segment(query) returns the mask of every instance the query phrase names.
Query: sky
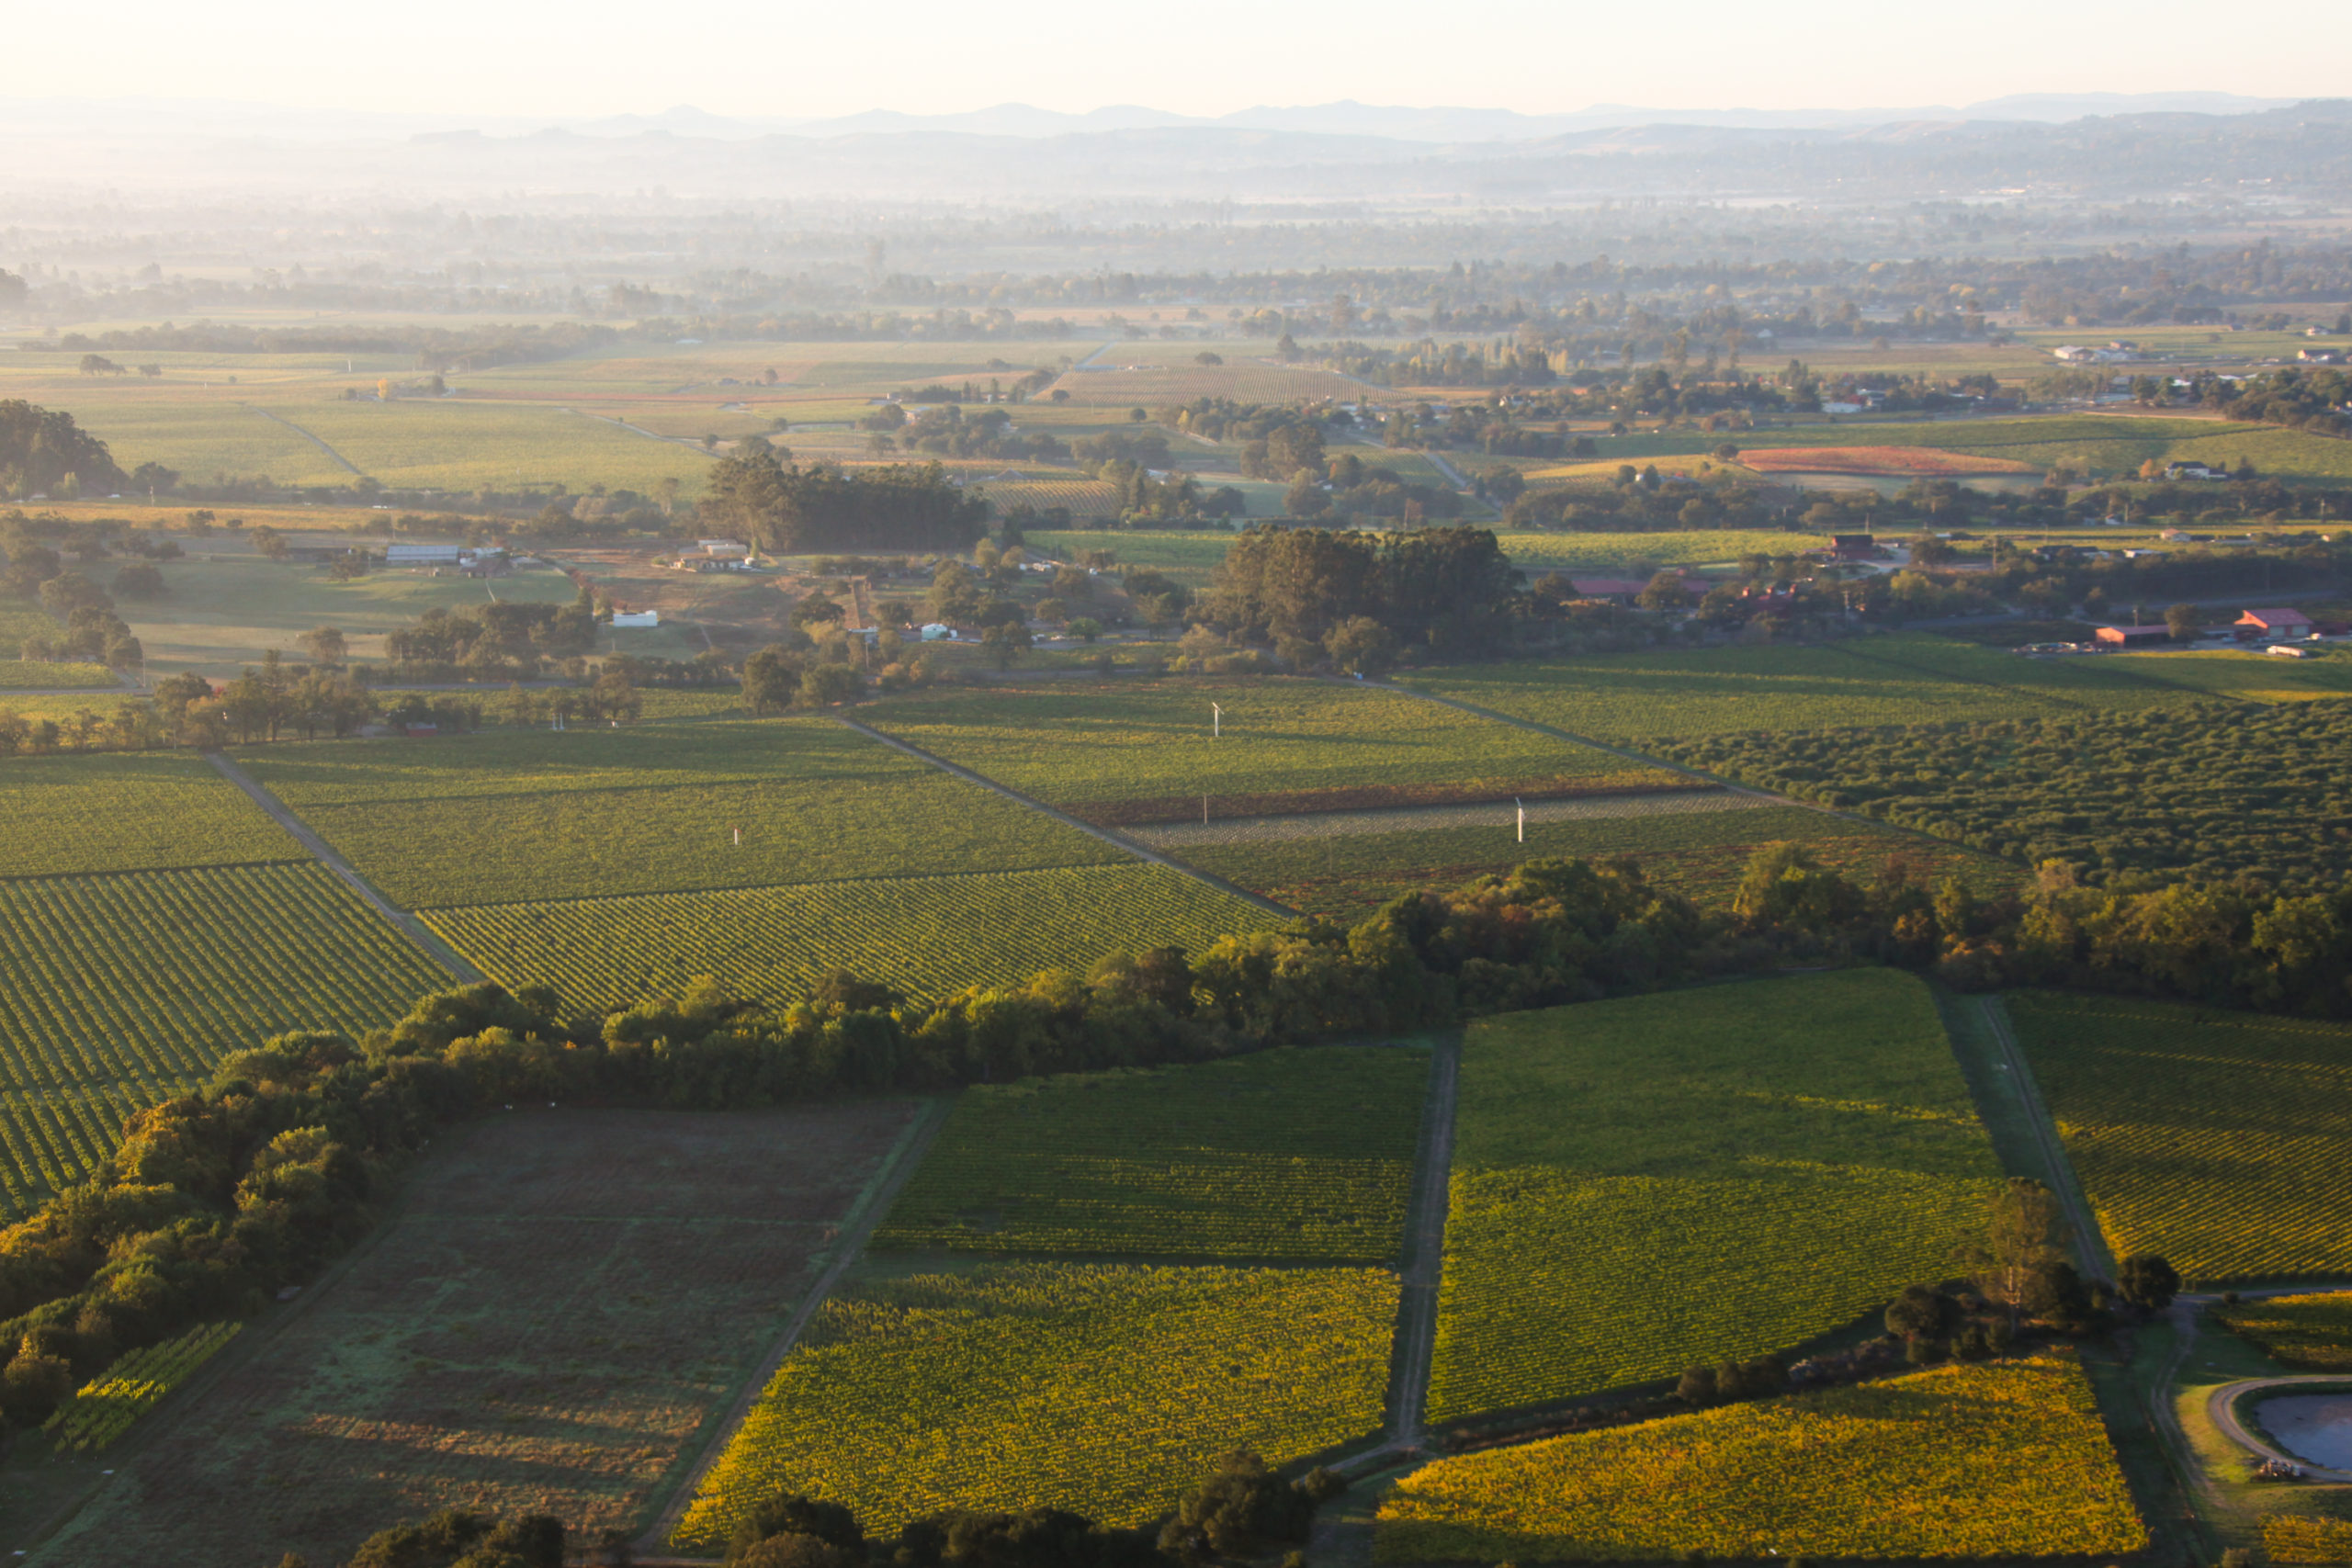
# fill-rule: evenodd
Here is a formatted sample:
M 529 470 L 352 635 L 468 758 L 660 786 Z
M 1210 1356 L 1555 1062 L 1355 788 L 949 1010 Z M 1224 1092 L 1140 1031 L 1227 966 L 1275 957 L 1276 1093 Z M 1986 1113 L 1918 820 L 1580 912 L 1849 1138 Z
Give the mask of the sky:
M 35 62 L 41 96 L 206 99 L 435 115 L 578 116 L 658 112 L 683 103 L 730 117 L 821 117 L 879 108 L 948 114 L 1011 101 L 1070 112 L 1125 103 L 1195 115 L 1335 101 L 1566 112 L 1604 103 L 1669 108 L 1846 108 L 1964 104 L 2015 93 L 2209 90 L 2281 97 L 2342 95 L 2340 48 L 2290 48 L 2283 40 L 2347 38 L 2341 0 L 2272 0 L 2256 39 L 2213 31 L 2211 6 L 2172 0 L 1980 0 L 1967 7 L 1851 5 L 1849 0 L 1674 0 L 1667 6 L 1566 0 L 1207 0 L 1146 8 L 1081 0 L 723 0 L 671 8 L 632 0 L 401 0 L 398 5 L 286 0 L 109 0 L 101 28 L 79 6 L 9 0 L 0 22 L 5 54 Z

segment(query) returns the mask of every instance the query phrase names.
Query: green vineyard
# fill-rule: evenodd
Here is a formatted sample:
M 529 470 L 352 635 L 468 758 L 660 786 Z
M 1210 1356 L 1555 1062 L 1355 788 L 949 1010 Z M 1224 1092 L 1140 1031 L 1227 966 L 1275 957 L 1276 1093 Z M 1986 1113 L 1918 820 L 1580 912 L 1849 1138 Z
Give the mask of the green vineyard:
M 1091 686 L 917 696 L 876 708 L 874 727 L 1089 820 L 1113 824 L 1199 820 L 1204 795 L 1212 815 L 1226 816 L 1689 787 L 1683 775 L 1373 687 L 1276 678 L 1247 678 L 1104 689 Z
M 251 770 L 390 898 L 412 908 L 1121 863 L 1119 850 L 826 719 L 792 718 L 558 733 L 541 730 L 478 736 L 454 746 L 355 745 L 277 750 L 254 756 Z
M 1085 970 L 1105 953 L 1170 944 L 1198 950 L 1227 933 L 1280 928 L 1282 919 L 1163 866 L 1132 864 L 1095 866 L 427 910 L 423 917 L 437 934 L 504 984 L 552 984 L 575 1007 L 622 1005 L 646 996 L 673 994 L 694 976 L 711 976 L 739 996 L 774 998 L 799 995 L 824 970 L 839 967 L 921 997 L 938 998 L 969 987 L 1016 984 L 1048 967 Z
M 2115 1257 L 2143 1251 L 2163 1255 L 2193 1284 L 2352 1274 L 2352 1230 L 2343 1220 L 2352 1198 L 2352 1027 L 2176 1005 L 2036 992 L 2011 995 L 2007 1003 L 2066 1148 Z
M 129 1112 L 205 1080 L 220 1055 L 288 1030 L 336 1029 L 354 1033 L 397 1020 L 421 994 L 449 983 L 448 976 L 413 949 L 320 865 L 302 863 L 0 882 L 0 1055 L 7 1107 L 0 1116 L 0 1186 L 11 1213 L 20 1213 L 51 1191 L 81 1181 L 111 1153 Z
M 232 1321 L 203 1325 L 168 1342 L 132 1351 L 116 1359 L 104 1373 L 81 1388 L 43 1426 L 62 1450 L 98 1452 L 119 1438 L 140 1416 L 164 1399 L 235 1337 L 243 1325 Z
M 1863 1316 L 1909 1282 L 1950 1277 L 1980 1228 L 1998 1169 L 1924 985 L 1892 970 L 1856 970 L 1508 1015 L 1474 1024 L 1466 1036 L 1430 1413 L 1434 1420 L 1537 1404 L 1671 1376 L 1688 1366 L 1783 1350 Z
M 874 1241 L 878 1247 L 1393 1262 L 1400 1244 L 1429 1055 L 1421 1050 L 1336 1047 L 1264 1053 L 1223 1062 L 970 1088 Z
M 684 1548 L 723 1543 L 738 1518 L 780 1487 L 848 1505 L 869 1531 L 888 1532 L 912 1517 L 945 1509 L 1063 1508 L 1118 1526 L 1148 1520 L 1236 1447 L 1283 1463 L 1371 1434 L 1381 1419 L 1398 1290 L 1393 1274 L 1374 1269 L 1248 1269 L 1030 1263 L 891 1280 L 829 1299 L 704 1482 L 673 1539 Z
M 164 869 L 304 859 L 300 846 L 244 795 L 195 754 L 182 753 L 106 753 L 14 759 L 0 779 L 0 878 Z

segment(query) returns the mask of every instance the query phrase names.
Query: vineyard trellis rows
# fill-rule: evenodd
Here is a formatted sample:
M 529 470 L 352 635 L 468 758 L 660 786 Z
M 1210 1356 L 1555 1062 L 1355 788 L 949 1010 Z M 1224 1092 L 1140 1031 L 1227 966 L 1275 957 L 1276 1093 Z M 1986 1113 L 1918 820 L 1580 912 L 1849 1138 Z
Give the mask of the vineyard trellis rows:
M 972 1087 L 964 1093 L 937 1141 L 874 1237 L 876 1247 L 1393 1263 L 1399 1249 L 1429 1063 L 1425 1050 L 1321 1046 L 1251 1055 L 1231 1060 Z
M 1510 803 L 1326 812 L 1148 826 L 1130 829 L 1130 836 L 1155 848 L 1177 853 L 1191 846 L 1272 842 L 1333 837 L 1355 837 L 1463 828 L 1511 830 L 1519 819 Z M 1524 806 L 1524 821 L 1529 825 L 1642 818 L 1765 808 L 1772 804 L 1753 795 L 1717 789 L 1695 789 L 1661 793 L 1535 800 Z
M 622 1005 L 650 995 L 673 994 L 692 976 L 712 976 L 739 997 L 797 995 L 824 970 L 840 966 L 916 995 L 937 998 L 973 986 L 1016 985 L 1046 967 L 1087 968 L 1105 953 L 1170 944 L 1198 951 L 1226 934 L 1278 929 L 1281 919 L 1164 866 L 1134 863 L 635 896 L 548 904 L 512 904 L 420 911 L 435 932 L 503 984 L 549 983 L 574 1006 Z
M 37 877 L 301 860 L 300 845 L 254 804 L 195 754 L 184 752 L 74 754 L 13 759 L 0 783 L 0 878 Z
M 0 1181 L 12 1212 L 23 1213 L 51 1191 L 84 1179 L 114 1148 L 125 1115 L 204 1081 L 221 1055 L 288 1030 L 327 1028 L 356 1032 L 396 1020 L 421 994 L 447 983 L 448 976 L 398 936 L 323 868 L 307 862 L 0 882 L 0 942 L 11 958 L 0 974 L 0 1088 L 8 1098 L 0 1118 Z
M 1378 1269 L 1241 1269 L 1038 1262 L 979 1265 L 966 1272 L 886 1280 L 830 1299 L 713 1467 L 672 1539 L 684 1548 L 724 1541 L 737 1519 L 779 1486 L 849 1505 L 868 1530 L 886 1533 L 911 1517 L 946 1508 L 1060 1507 L 1116 1526 L 1149 1519 L 1230 1450 L 1244 1446 L 1279 1464 L 1373 1433 L 1382 1417 L 1398 1292 L 1396 1275 Z
M 202 1325 L 170 1341 L 128 1352 L 57 1409 L 44 1425 L 61 1450 L 72 1452 L 100 1452 L 120 1437 L 138 1417 L 175 1390 L 238 1334 L 243 1325 L 228 1321 Z
M 2009 996 L 2008 1009 L 2072 1162 L 2116 1256 L 2143 1251 L 2164 1255 L 2193 1285 L 2209 1286 L 2234 1280 L 2324 1277 L 2352 1272 L 2352 1230 L 2343 1220 L 2352 1202 L 2352 1026 L 2165 1004 L 2026 991 Z
M 1678 1558 L 2016 1559 L 2138 1551 L 2148 1540 L 2082 1367 L 2070 1352 L 1987 1364 L 1970 1363 L 1441 1460 L 1404 1478 L 1379 1508 L 1374 1559 L 1385 1564 L 1472 1560 L 1666 1561 Z

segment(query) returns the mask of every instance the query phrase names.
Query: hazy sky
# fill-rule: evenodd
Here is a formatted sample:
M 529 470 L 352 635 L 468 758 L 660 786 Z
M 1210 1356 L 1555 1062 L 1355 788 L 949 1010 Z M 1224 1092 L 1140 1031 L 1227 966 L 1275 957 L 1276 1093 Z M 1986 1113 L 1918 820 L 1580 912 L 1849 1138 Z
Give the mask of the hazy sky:
M 1563 111 L 1603 102 L 1677 108 L 1865 107 L 1962 103 L 2016 92 L 2220 90 L 2272 97 L 2342 94 L 2340 55 L 2351 30 L 2341 0 L 2273 0 L 2255 34 L 2217 25 L 2211 5 L 2165 0 L 1983 0 L 1967 7 L 1720 0 L 1593 4 L 1587 0 L 1363 0 L 1356 4 L 1212 0 L 1151 7 L 1089 0 L 706 0 L 692 6 L 597 0 L 522 5 L 510 0 L 233 0 L 222 6 L 168 0 L 116 0 L 102 11 L 10 0 L 0 27 L 8 55 L 39 70 L 14 74 L 14 91 L 49 96 L 175 96 L 446 114 L 574 116 L 656 111 L 682 103 L 732 115 L 830 115 L 877 107 L 946 113 L 1014 100 L 1069 111 L 1124 102 L 1194 114 L 1335 100 Z

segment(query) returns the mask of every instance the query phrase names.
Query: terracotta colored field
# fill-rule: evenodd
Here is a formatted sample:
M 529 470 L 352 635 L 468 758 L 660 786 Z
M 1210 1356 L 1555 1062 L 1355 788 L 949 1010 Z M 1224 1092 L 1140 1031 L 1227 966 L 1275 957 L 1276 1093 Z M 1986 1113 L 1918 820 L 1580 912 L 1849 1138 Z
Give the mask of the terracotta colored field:
M 1819 472 L 1866 475 L 1943 477 L 1968 474 L 2030 473 L 2034 466 L 2017 461 L 1918 446 L 1849 446 L 1845 447 L 1790 447 L 1742 450 L 1737 460 L 1741 465 L 1763 473 Z
M 808 1284 L 815 1259 L 915 1110 L 907 1101 L 870 1101 L 790 1111 L 738 1114 L 549 1111 L 493 1116 L 462 1131 L 413 1176 L 403 1210 L 382 1238 L 280 1325 L 247 1332 L 226 1375 L 181 1411 L 164 1413 L 156 1436 L 31 1562 L 112 1568 L 168 1562 L 199 1568 L 273 1562 L 290 1551 L 321 1563 L 341 1562 L 364 1536 L 448 1506 L 552 1513 L 592 1542 L 606 1528 L 637 1529 L 692 1459 L 687 1447 L 752 1372 Z

